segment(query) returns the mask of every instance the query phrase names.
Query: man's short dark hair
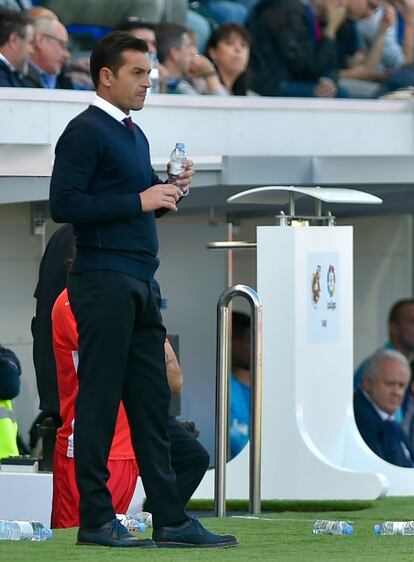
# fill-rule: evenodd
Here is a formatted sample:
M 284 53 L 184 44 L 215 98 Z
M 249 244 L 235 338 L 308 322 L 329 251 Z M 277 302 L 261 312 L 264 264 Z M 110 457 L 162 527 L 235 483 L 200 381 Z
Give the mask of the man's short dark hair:
M 163 23 L 155 27 L 157 44 L 157 51 L 159 60 L 162 64 L 168 56 L 171 49 L 174 48 L 180 49 L 183 45 L 184 35 L 189 32 L 186 27 L 182 25 L 174 23 Z
M 103 37 L 95 46 L 91 54 L 90 61 L 90 68 L 92 80 L 95 86 L 98 87 L 100 78 L 100 72 L 102 68 L 106 67 L 111 69 L 115 75 L 124 63 L 123 52 L 127 50 L 133 50 L 148 54 L 148 47 L 144 40 L 136 38 L 124 31 L 115 31 Z
M 134 30 L 141 29 L 149 29 L 155 32 L 155 27 L 153 24 L 149 23 L 142 19 L 135 16 L 131 16 L 119 23 L 116 29 L 117 31 L 121 31 L 130 32 Z
M 250 317 L 246 313 L 234 311 L 232 313 L 232 336 L 237 340 L 241 340 L 246 336 L 246 332 L 250 330 Z
M 404 307 L 408 305 L 414 305 L 414 299 L 403 299 L 398 301 L 392 306 L 392 307 L 389 314 L 389 318 L 388 319 L 389 323 L 394 322 L 398 322 L 400 319 L 401 312 Z
M 3 8 L 0 8 L 0 47 L 7 43 L 11 34 L 15 32 L 22 38 L 26 38 L 27 28 L 28 25 L 33 25 L 33 19 L 25 13 Z

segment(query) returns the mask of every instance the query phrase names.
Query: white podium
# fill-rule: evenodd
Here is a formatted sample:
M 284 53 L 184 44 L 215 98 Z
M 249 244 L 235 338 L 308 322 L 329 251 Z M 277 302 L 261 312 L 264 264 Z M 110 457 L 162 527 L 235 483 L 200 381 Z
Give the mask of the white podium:
M 262 499 L 375 499 L 384 495 L 412 495 L 414 488 L 414 470 L 391 465 L 374 454 L 367 446 L 358 432 L 353 413 L 353 244 L 352 227 L 316 226 L 297 228 L 282 226 L 257 228 L 257 272 L 258 294 L 263 306 L 263 413 L 262 436 Z M 292 193 L 308 194 L 322 201 L 374 204 L 382 201 L 371 195 L 354 190 L 331 188 L 288 188 L 284 186 L 270 186 L 243 192 L 230 198 L 229 202 L 274 205 L 290 201 L 289 215 L 278 215 L 285 224 L 296 218 Z M 227 498 L 248 498 L 248 451 L 244 451 L 227 465 Z M 214 475 L 212 470 L 206 476 L 196 493 L 196 497 L 212 497 Z M 316 220 L 323 221 L 320 202 L 317 206 Z M 329 224 L 334 222 L 326 217 Z

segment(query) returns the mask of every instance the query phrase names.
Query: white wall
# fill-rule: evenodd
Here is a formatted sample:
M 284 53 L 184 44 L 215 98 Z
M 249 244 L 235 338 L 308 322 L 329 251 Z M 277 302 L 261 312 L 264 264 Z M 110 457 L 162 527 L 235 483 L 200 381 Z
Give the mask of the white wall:
M 4 346 L 9 347 L 16 353 L 22 364 L 21 392 L 15 403 L 16 412 L 23 437 L 26 438 L 26 433 L 38 411 L 38 402 L 32 358 L 32 339 L 30 325 L 34 310 L 34 304 L 33 293 L 36 285 L 38 266 L 41 253 L 41 241 L 39 237 L 31 234 L 30 213 L 30 205 L 26 204 L 0 205 L 0 341 Z

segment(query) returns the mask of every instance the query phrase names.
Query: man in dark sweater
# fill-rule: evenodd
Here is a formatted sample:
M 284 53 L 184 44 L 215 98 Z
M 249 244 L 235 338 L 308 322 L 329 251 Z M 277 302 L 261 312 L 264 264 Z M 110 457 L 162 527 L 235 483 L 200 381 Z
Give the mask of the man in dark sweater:
M 205 530 L 197 520 L 188 518 L 177 485 L 175 473 L 171 468 L 167 427 L 170 394 L 167 381 L 164 354 L 165 329 L 162 324 L 159 308 L 159 288 L 153 277 L 158 265 L 158 243 L 155 218 L 170 210 L 177 210 L 176 203 L 188 189 L 193 172 L 191 160 L 187 162 L 175 185 L 161 183 L 151 166 L 148 142 L 141 129 L 132 122 L 128 112 L 143 109 L 151 67 L 146 43 L 123 32 L 114 32 L 103 38 L 91 54 L 91 74 L 98 93 L 93 105 L 71 121 L 57 143 L 50 195 L 52 217 L 58 222 L 68 222 L 74 224 L 77 252 L 68 281 L 69 299 L 77 321 L 79 337 L 79 389 L 75 413 L 76 422 L 74 443 L 76 474 L 80 497 L 80 525 L 77 544 L 100 544 L 110 546 L 155 546 L 152 541 L 135 539 L 116 519 L 106 483 L 108 479 L 107 461 L 115 426 L 116 416 L 121 398 L 129 420 L 133 446 L 140 463 L 140 470 L 145 490 L 153 511 L 153 538 L 157 547 L 208 546 L 232 546 L 238 543 L 235 537 L 216 535 Z
M 34 32 L 32 19 L 26 14 L 11 10 L 0 8 L 0 87 L 25 87 L 22 76 L 26 73 L 30 56 L 33 51 L 33 38 Z

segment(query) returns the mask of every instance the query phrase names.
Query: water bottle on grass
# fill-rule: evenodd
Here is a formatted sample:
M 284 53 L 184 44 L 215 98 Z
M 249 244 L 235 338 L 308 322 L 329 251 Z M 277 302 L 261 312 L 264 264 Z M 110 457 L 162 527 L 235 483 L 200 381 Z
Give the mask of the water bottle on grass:
M 41 523 L 36 521 L 22 521 L 0 520 L 0 540 L 25 541 L 42 542 L 52 537 L 52 531 Z
M 352 525 L 345 521 L 318 520 L 313 524 L 313 533 L 320 535 L 349 535 L 353 534 L 353 529 Z
M 376 535 L 383 535 L 381 536 L 390 535 L 414 535 L 414 521 L 386 521 L 381 524 L 374 525 L 374 531 Z
M 148 514 L 151 518 L 151 526 L 152 526 L 152 515 L 145 512 L 141 512 L 136 514 L 116 514 L 117 519 L 130 531 L 135 532 L 144 532 L 150 525 L 148 525 Z

